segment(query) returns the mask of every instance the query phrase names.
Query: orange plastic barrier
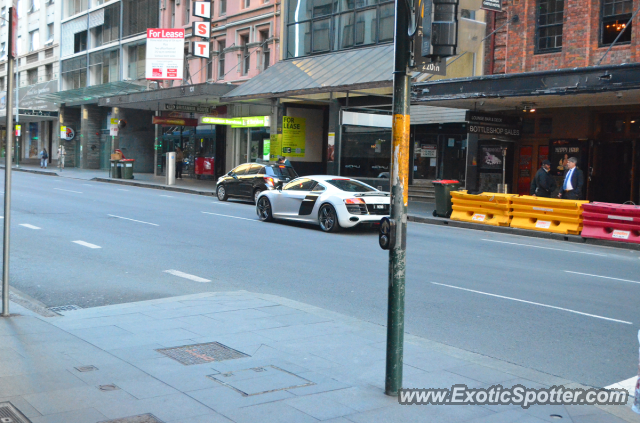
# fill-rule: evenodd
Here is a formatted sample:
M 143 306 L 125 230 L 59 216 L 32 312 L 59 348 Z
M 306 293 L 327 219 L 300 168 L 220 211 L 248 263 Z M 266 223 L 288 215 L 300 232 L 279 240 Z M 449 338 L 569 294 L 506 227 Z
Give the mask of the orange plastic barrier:
M 509 226 L 512 217 L 511 212 L 511 199 L 517 196 L 516 194 L 508 194 L 486 193 L 475 195 L 469 194 L 463 191 L 461 192 L 451 191 L 453 207 L 453 211 L 450 218 L 453 220 L 469 222 L 497 226 Z
M 566 200 L 528 196 L 521 196 L 512 198 L 512 210 L 513 218 L 511 222 L 511 227 L 525 229 L 564 234 L 573 234 L 577 235 L 581 233 L 583 224 L 582 211 L 582 205 L 588 203 L 588 201 Z

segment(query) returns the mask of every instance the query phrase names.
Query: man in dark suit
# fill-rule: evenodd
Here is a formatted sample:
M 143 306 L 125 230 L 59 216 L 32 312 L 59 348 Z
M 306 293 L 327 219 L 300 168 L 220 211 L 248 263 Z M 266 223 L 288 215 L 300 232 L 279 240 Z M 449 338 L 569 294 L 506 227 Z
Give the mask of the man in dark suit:
M 530 195 L 540 197 L 544 197 L 549 198 L 556 189 L 557 185 L 555 180 L 549 173 L 551 166 L 550 160 L 544 160 L 542 163 L 542 166 L 538 171 L 532 181 L 530 191 Z
M 574 200 L 578 200 L 582 199 L 582 195 L 584 184 L 584 179 L 583 172 L 576 167 L 578 160 L 574 156 L 568 159 L 567 165 L 568 169 L 566 173 L 561 192 L 562 193 L 558 196 L 563 199 Z

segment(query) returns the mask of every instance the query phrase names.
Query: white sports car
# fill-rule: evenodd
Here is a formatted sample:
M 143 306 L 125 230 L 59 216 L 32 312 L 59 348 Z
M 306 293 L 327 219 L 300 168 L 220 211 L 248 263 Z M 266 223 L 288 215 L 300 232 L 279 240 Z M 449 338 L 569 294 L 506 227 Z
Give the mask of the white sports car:
M 343 228 L 349 228 L 357 225 L 379 223 L 382 218 L 390 214 L 390 193 L 380 191 L 359 181 L 344 177 L 328 176 L 307 176 L 295 179 L 281 187 L 264 191 L 258 196 L 256 208 L 259 219 L 263 221 L 271 221 L 275 219 L 287 219 L 314 223 L 319 225 L 324 232 L 335 232 Z

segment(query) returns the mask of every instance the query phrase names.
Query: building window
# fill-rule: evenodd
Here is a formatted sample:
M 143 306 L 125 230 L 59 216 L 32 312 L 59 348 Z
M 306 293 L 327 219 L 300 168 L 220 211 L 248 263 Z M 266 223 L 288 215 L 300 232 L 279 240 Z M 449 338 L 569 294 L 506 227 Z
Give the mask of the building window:
M 147 32 L 147 28 L 159 28 L 159 9 L 157 0 L 123 0 L 123 37 L 126 37 Z M 172 17 L 173 23 L 172 27 L 175 27 L 175 1 L 172 1 L 173 15 Z
M 190 7 L 190 1 L 186 1 L 184 10 L 185 10 L 183 25 L 188 25 L 190 21 L 190 16 L 191 12 Z
M 54 43 L 54 24 L 52 23 L 47 25 L 47 39 L 44 45 L 44 46 L 48 46 Z
M 134 46 L 129 46 L 127 49 L 128 59 L 128 72 L 127 77 L 132 80 L 136 80 L 145 79 L 145 74 L 146 44 L 139 44 Z
M 119 75 L 119 50 L 114 50 L 101 51 L 89 54 L 89 71 L 91 76 L 90 85 L 96 85 L 105 84 L 111 82 L 116 82 L 120 80 Z
M 250 65 L 250 55 L 248 47 L 249 39 L 249 35 L 240 35 L 240 44 L 242 47 L 242 75 L 247 75 L 249 71 Z
M 602 6 L 601 39 L 601 45 L 609 45 L 613 43 L 620 33 L 624 30 L 624 32 L 618 40 L 616 44 L 631 43 L 632 23 L 626 28 L 627 24 L 632 16 L 633 0 L 603 0 Z
M 39 30 L 36 30 L 29 33 L 29 52 L 32 52 L 39 49 L 40 47 L 40 43 Z
M 316 0 L 291 0 L 288 7 L 287 24 L 288 37 L 287 54 L 288 58 L 339 50 L 368 45 L 392 42 L 394 34 L 394 3 L 387 0 L 344 0 L 338 1 Z
M 243 0 L 244 9 L 245 8 L 249 8 L 250 6 L 250 0 Z
M 206 62 L 206 79 L 207 81 L 211 81 L 213 78 L 213 60 L 209 60 L 207 61 Z
M 66 90 L 87 87 L 87 59 L 86 54 L 82 56 L 67 60 L 61 62 L 61 75 L 63 82 L 63 88 Z
M 74 53 L 82 52 L 83 51 L 87 50 L 87 30 L 74 34 Z
M 29 8 L 28 13 L 32 13 L 38 11 L 40 8 L 40 0 L 29 0 Z
M 53 64 L 49 64 L 45 66 L 45 80 L 47 81 L 51 81 L 53 78 Z
M 560 51 L 562 47 L 564 0 L 539 0 L 537 27 L 537 53 L 544 53 L 556 51 Z
M 34 85 L 38 83 L 38 68 L 34 68 L 32 69 L 27 70 L 27 77 L 28 85 Z
M 218 41 L 219 50 L 218 61 L 219 65 L 218 66 L 218 79 L 224 79 L 225 75 L 225 54 L 224 50 L 226 46 L 226 42 L 224 41 Z
M 103 9 L 103 21 L 102 25 L 91 28 L 92 49 L 116 41 L 120 38 L 120 4 L 117 3 L 112 5 L 108 6 Z
M 259 32 L 260 36 L 261 45 L 262 51 L 262 69 L 265 70 L 269 67 L 270 63 L 270 53 L 268 40 L 269 40 L 269 29 Z
M 4 91 L 5 89 L 5 77 L 0 77 L 0 91 Z
M 2 42 L 1 44 L 0 42 L 0 60 L 6 60 L 7 54 L 6 46 L 6 42 Z
M 87 10 L 89 6 L 88 4 L 88 0 L 66 0 L 66 12 L 65 17 L 69 17 Z
M 2 7 L 0 10 L 0 26 L 4 26 L 7 25 L 8 20 L 7 11 L 7 7 Z
M 221 0 L 219 1 L 220 5 L 220 16 L 226 15 L 226 0 Z

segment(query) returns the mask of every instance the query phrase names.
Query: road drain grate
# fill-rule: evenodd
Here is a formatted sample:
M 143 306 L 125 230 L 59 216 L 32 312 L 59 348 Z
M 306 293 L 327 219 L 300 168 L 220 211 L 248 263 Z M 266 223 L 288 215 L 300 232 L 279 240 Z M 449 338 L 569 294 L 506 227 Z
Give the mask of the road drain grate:
M 75 305 L 65 305 L 63 306 L 49 307 L 48 310 L 52 311 L 58 314 L 64 315 L 64 312 L 73 311 L 82 309 L 82 307 Z
M 155 350 L 185 365 L 193 365 L 242 358 L 250 356 L 239 351 L 233 349 L 217 342 L 199 344 Z
M 140 415 L 122 418 L 100 422 L 98 423 L 164 423 L 152 414 L 143 414 L 145 415 Z
M 9 402 L 2 402 L 0 405 L 0 422 L 15 423 L 31 423 L 31 421 Z

